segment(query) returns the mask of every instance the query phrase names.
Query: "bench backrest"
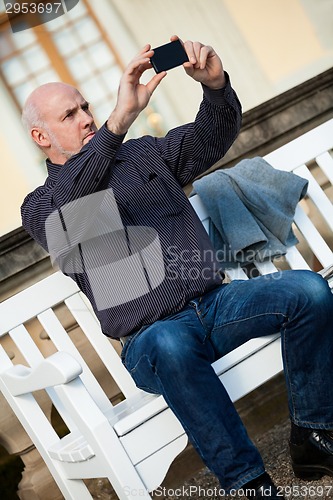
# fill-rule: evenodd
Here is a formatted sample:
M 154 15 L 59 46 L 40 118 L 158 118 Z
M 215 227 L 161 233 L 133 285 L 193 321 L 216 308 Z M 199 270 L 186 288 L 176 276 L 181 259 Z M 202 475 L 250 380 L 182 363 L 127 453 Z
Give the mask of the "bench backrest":
M 264 159 L 274 167 L 281 170 L 292 172 L 308 180 L 309 184 L 306 200 L 298 204 L 295 215 L 294 220 L 296 230 L 304 244 L 290 247 L 287 252 L 284 265 L 292 269 L 312 269 L 318 271 L 318 262 L 323 268 L 331 265 L 333 261 L 332 253 L 333 213 L 333 160 L 332 156 L 333 140 L 333 120 L 330 120 L 266 155 Z M 190 200 L 208 232 L 209 222 L 206 210 L 200 198 L 196 195 Z M 278 268 L 274 262 L 269 261 L 263 262 L 253 261 L 260 274 L 275 272 Z M 231 279 L 249 279 L 241 267 L 226 270 Z M 317 266 L 313 266 L 313 259 L 309 259 L 309 248 L 311 252 L 311 257 L 315 256 L 318 261 Z
M 9 335 L 21 353 L 16 355 L 16 360 L 22 360 L 22 355 L 31 366 L 38 364 L 45 354 L 39 351 L 38 346 L 41 342 L 34 342 L 25 324 L 36 317 L 41 326 L 34 330 L 44 331 L 53 343 L 52 350 L 64 350 L 73 354 L 85 368 L 87 364 L 53 310 L 63 303 L 83 331 L 124 395 L 129 396 L 137 391 L 133 382 L 119 359 L 119 349 L 115 349 L 115 344 L 101 334 L 99 325 L 86 299 L 72 280 L 57 272 L 6 301 L 0 305 L 0 336 Z M 309 180 L 308 196 L 321 218 L 319 226 L 326 224 L 329 229 L 326 233 L 332 239 L 333 227 L 333 205 L 319 182 L 332 195 L 333 175 L 333 161 L 330 151 L 333 147 L 333 119 L 316 128 L 269 154 L 264 158 L 273 166 L 280 169 L 292 171 Z M 331 248 L 300 203 L 295 214 L 295 223 L 318 260 L 323 267 L 330 265 L 333 261 Z M 85 383 L 101 407 L 106 403 L 104 392 L 91 374 L 90 370 L 85 369 L 82 376 Z M 310 265 L 296 247 L 291 247 L 285 257 L 291 268 L 309 269 Z M 198 195 L 189 199 L 204 225 L 208 230 L 208 219 L 206 211 Z M 256 262 L 255 264 L 261 274 L 277 270 L 273 262 Z M 246 275 L 241 268 L 228 270 L 231 278 L 240 277 L 247 279 Z M 2 352 L 1 363 L 5 362 L 6 355 Z

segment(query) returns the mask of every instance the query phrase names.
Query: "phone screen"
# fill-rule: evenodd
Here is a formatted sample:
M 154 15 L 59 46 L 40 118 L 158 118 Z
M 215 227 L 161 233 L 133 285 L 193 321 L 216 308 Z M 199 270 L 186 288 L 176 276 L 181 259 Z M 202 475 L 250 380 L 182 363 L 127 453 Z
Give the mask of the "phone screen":
M 151 63 L 154 69 L 157 73 L 168 70 L 181 65 L 189 60 L 185 51 L 180 41 L 176 39 L 176 41 L 171 42 L 153 49 L 154 50 L 154 54 L 151 59 Z

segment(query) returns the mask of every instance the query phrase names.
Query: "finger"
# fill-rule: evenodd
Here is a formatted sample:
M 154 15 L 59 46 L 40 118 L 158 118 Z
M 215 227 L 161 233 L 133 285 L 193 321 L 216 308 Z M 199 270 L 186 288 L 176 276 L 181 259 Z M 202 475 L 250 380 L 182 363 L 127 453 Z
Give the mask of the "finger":
M 162 72 L 157 74 L 146 84 L 146 86 L 151 96 L 155 90 L 162 80 L 167 74 L 166 70 Z
M 140 72 L 143 68 L 143 70 L 150 68 L 150 58 L 153 54 L 153 51 L 149 51 L 148 53 L 147 51 L 148 57 L 139 57 L 139 56 L 131 61 L 131 62 L 128 66 L 126 72 L 129 76 L 130 75 L 136 74 L 140 67 Z
M 210 53 L 210 47 L 206 46 L 202 46 L 200 51 L 199 60 L 199 65 L 200 69 L 204 69 L 206 66 L 207 61 L 209 53 Z
M 201 52 L 202 48 L 204 47 L 202 43 L 198 42 L 193 42 L 193 49 L 195 54 L 196 60 L 195 68 L 197 69 L 201 67 L 200 65 L 201 57 L 202 57 Z
M 152 65 L 150 59 L 148 61 L 138 66 L 137 71 L 141 74 L 142 74 L 147 70 L 152 68 Z
M 139 59 L 142 59 L 143 57 L 148 58 L 150 58 L 153 54 L 154 53 L 152 49 L 150 44 L 146 44 L 133 58 L 130 62 L 129 61 L 128 67 L 132 66 L 133 63 Z
M 146 44 L 140 51 L 139 54 L 143 54 L 149 51 L 150 49 L 151 51 L 151 46 L 150 44 Z
M 189 62 L 194 65 L 197 63 L 197 60 L 193 44 L 194 43 L 188 40 L 184 42 L 183 46 L 186 52 L 189 59 Z
M 151 58 L 154 53 L 154 50 L 152 49 L 150 49 L 144 52 L 141 52 L 134 57 L 131 62 L 139 59 L 146 58 Z

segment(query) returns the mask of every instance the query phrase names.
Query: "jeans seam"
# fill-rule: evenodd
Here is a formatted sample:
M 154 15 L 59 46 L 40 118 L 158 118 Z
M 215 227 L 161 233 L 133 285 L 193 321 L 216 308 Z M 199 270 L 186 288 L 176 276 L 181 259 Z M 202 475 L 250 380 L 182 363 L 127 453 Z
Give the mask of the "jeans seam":
M 197 451 L 199 455 L 202 459 L 205 463 L 206 462 L 206 458 L 205 454 L 202 450 L 200 445 L 195 436 L 190 431 L 188 427 L 185 422 L 182 421 L 181 424 L 188 438 Z M 160 387 L 164 388 L 157 369 L 156 368 L 155 374 L 158 379 Z M 218 478 L 219 474 L 219 471 L 215 470 L 211 465 L 211 470 Z M 164 398 L 165 397 L 169 408 L 173 411 L 172 409 L 172 405 L 169 404 L 167 400 L 166 396 L 163 395 L 163 391 L 161 391 L 162 394 Z
M 333 428 L 333 422 L 331 423 L 324 423 L 308 421 L 303 421 L 296 418 L 292 418 L 293 423 L 298 426 L 303 427 L 307 427 L 312 429 L 321 430 L 330 430 L 330 432 Z
M 248 316 L 244 318 L 237 320 L 230 321 L 226 323 L 222 323 L 218 325 L 214 326 L 214 327 L 212 330 L 213 333 L 215 330 L 221 328 L 219 327 L 229 326 L 229 325 L 241 323 L 248 320 L 258 318 L 263 316 L 272 315 L 276 315 L 286 317 L 283 313 L 279 312 L 272 312 L 263 313 L 251 316 Z
M 236 490 L 242 489 L 246 484 L 247 483 L 252 480 L 255 479 L 261 475 L 265 472 L 265 469 L 261 467 L 258 467 L 251 472 L 249 472 L 244 476 L 243 476 L 235 482 L 229 487 L 225 488 L 230 491 L 235 489 Z
M 195 311 L 200 323 L 202 327 L 205 332 L 205 335 L 203 339 L 202 344 L 204 344 L 209 338 L 211 334 L 211 333 L 207 328 L 205 324 L 202 320 L 202 314 L 197 305 L 194 301 L 190 301 L 189 304 Z M 202 300 L 202 297 L 200 297 L 199 302 L 199 304 Z
M 160 382 L 160 378 L 158 376 L 156 369 L 152 364 L 148 355 L 144 354 L 143 354 L 138 360 L 136 364 L 134 366 L 129 372 L 135 381 L 134 376 L 136 372 L 137 374 L 138 365 L 142 362 L 140 361 L 145 360 L 149 365 L 152 371 L 154 372 Z M 157 392 L 155 391 L 157 390 L 152 388 L 145 384 L 141 384 L 137 386 L 140 388 L 147 388 L 142 390 L 147 390 L 155 394 L 159 394 L 161 393 Z
M 296 406 L 294 398 L 294 393 L 293 386 L 292 386 L 290 373 L 288 360 L 287 337 L 286 332 L 286 328 L 285 325 L 283 331 L 281 331 L 281 338 L 283 354 L 284 364 L 284 373 L 286 384 L 287 384 L 289 388 L 289 392 L 290 396 L 289 400 L 292 405 L 292 408 L 289 408 L 290 415 L 292 419 L 296 419 L 296 412 L 297 414 Z

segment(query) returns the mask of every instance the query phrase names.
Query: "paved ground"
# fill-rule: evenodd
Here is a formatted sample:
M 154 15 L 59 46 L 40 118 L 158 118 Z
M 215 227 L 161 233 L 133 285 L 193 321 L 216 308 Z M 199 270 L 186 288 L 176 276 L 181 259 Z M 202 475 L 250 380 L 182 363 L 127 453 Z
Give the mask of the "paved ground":
M 314 500 L 323 499 L 333 499 L 333 478 L 327 477 L 323 477 L 320 481 L 308 482 L 298 480 L 293 474 L 290 464 L 287 442 L 287 438 L 289 433 L 289 420 L 283 422 L 272 429 L 263 437 L 255 441 L 261 453 L 267 468 L 279 489 L 279 493 L 289 500 L 292 499 Z M 227 496 L 219 495 L 219 485 L 214 477 L 207 469 L 203 469 L 179 487 L 181 495 L 175 495 L 173 491 L 169 491 L 173 494 L 164 497 L 170 500 L 188 498 L 195 500 L 199 498 L 210 500 L 227 499 L 244 499 L 244 496 L 235 494 Z
M 306 482 L 297 479 L 293 474 L 290 463 L 288 447 L 289 427 L 289 421 L 283 376 L 279 376 L 237 403 L 237 408 L 251 436 L 261 453 L 268 472 L 270 473 L 281 494 L 285 496 L 286 500 L 296 499 L 301 500 L 333 500 L 333 478 L 325 476 L 320 481 Z M 187 499 L 217 500 L 225 499 L 244 500 L 244 495 L 234 493 L 233 495 L 225 496 L 221 494 L 220 487 L 216 479 L 204 466 L 194 450 L 190 447 L 174 462 L 165 481 L 155 493 L 154 498 L 161 498 L 166 500 Z M 117 499 L 108 482 L 103 480 L 95 480 L 90 482 L 88 486 L 95 499 L 104 500 L 113 500 Z

